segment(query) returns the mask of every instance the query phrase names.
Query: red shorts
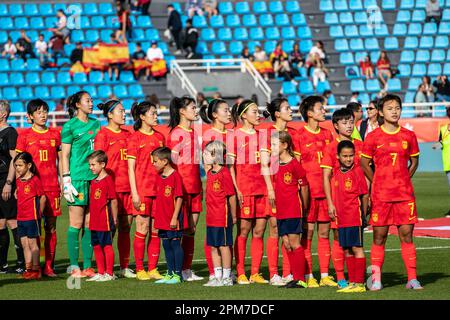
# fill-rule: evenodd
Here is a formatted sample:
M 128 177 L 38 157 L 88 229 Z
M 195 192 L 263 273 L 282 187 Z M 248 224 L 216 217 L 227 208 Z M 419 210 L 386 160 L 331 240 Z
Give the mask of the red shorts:
M 61 200 L 60 196 L 60 192 L 44 192 L 46 197 L 46 200 L 45 207 L 43 211 L 43 216 L 48 217 L 57 217 L 61 215 L 61 208 L 60 204 Z
M 194 213 L 200 213 L 203 211 L 202 202 L 202 192 L 195 194 L 185 194 L 183 198 L 183 207 L 186 211 L 188 215 Z
M 311 198 L 310 201 L 310 207 L 308 213 L 307 222 L 309 223 L 324 222 L 330 222 L 330 218 L 328 214 L 328 208 L 326 198 L 321 198 L 319 199 L 315 198 Z
M 336 229 L 337 230 L 338 228 L 336 224 L 336 220 L 332 221 L 330 218 L 331 222 L 330 220 L 330 229 L 334 229 L 332 230 Z
M 130 193 L 121 192 L 117 192 L 116 194 L 118 203 L 118 215 L 132 215 L 132 213 L 134 208 L 133 207 L 131 195 Z
M 238 210 L 237 214 L 237 218 L 244 219 L 266 218 L 270 214 L 271 208 L 268 202 L 267 196 L 262 195 L 258 196 L 243 196 L 243 202 L 240 206 L 240 210 Z
M 133 210 L 132 212 L 133 216 L 139 215 L 143 216 L 154 217 L 155 215 L 155 211 L 156 197 L 141 197 L 141 204 L 139 210 L 136 210 L 133 205 Z
M 372 205 L 370 221 L 370 225 L 375 226 L 387 226 L 394 225 L 398 226 L 401 225 L 414 224 L 418 222 L 417 214 L 417 210 L 415 200 L 408 201 L 394 202 L 385 202 L 381 201 L 373 200 Z

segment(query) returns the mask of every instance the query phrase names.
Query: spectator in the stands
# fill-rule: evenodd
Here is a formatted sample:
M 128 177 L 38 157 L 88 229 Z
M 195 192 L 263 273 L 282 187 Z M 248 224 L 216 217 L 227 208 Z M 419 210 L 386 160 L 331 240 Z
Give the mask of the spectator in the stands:
M 191 18 L 195 15 L 203 15 L 202 5 L 202 1 L 200 0 L 187 0 L 186 3 L 186 14 Z
M 72 77 L 75 73 L 85 73 L 87 74 L 90 70 L 90 69 L 84 66 L 82 62 L 83 62 L 83 50 L 82 43 L 77 41 L 75 49 L 73 49 L 70 56 L 70 60 L 72 65 L 69 72 Z
M 392 78 L 391 65 L 390 60 L 387 55 L 387 51 L 382 50 L 379 58 L 377 62 L 378 76 L 378 77 L 382 84 L 384 88 L 384 90 L 388 90 L 388 80 Z
M 367 79 L 373 79 L 374 75 L 374 66 L 371 60 L 371 59 L 370 55 L 367 55 L 364 59 L 360 61 L 361 74 Z
M 152 66 L 151 67 L 151 73 L 152 77 L 156 80 L 158 80 L 166 74 L 167 72 L 166 61 L 165 63 L 163 51 L 158 46 L 158 45 L 157 41 L 152 41 L 151 46 L 147 51 L 147 60 L 151 62 Z
M 45 64 L 49 56 L 48 50 L 48 46 L 46 40 L 45 42 L 44 35 L 40 33 L 39 38 L 35 43 L 35 48 L 39 58 L 41 67 L 43 67 Z
M 198 92 L 197 95 L 197 105 L 200 109 L 203 106 L 208 106 L 208 102 L 203 92 Z
M 67 18 L 63 10 L 59 9 L 56 14 L 58 19 L 58 21 L 55 28 L 51 28 L 48 30 L 53 32 L 55 36 L 59 36 L 63 39 L 66 44 L 70 44 L 70 30 L 67 26 Z
M 199 34 L 198 30 L 194 27 L 192 25 L 192 19 L 188 19 L 186 22 L 186 26 L 184 34 L 183 50 L 184 49 L 186 54 L 186 58 L 190 59 L 194 56 L 198 42 Z
M 372 99 L 366 109 L 367 113 L 367 118 L 361 121 L 361 123 L 359 127 L 359 132 L 363 142 L 367 135 L 367 134 L 371 132 L 380 126 L 380 118 L 378 114 L 377 103 L 377 101 L 373 100 Z
M 111 81 L 113 81 L 114 80 L 113 76 L 113 72 L 114 72 L 115 80 L 119 79 L 120 70 L 123 68 L 123 63 L 110 63 L 108 67 L 108 74 Z M 127 41 L 125 37 L 124 38 L 124 33 L 120 30 L 116 30 L 115 32 L 111 33 L 110 38 L 110 43 L 112 44 L 116 44 L 127 43 Z
M 265 51 L 258 45 L 255 48 L 254 56 L 255 60 L 253 63 L 257 71 L 262 74 L 265 80 L 268 81 L 269 79 L 269 73 L 273 73 L 274 71 L 272 63 L 269 60 Z
M 63 56 L 65 55 L 64 48 L 64 40 L 62 36 L 55 34 L 50 38 L 48 46 L 51 50 L 50 52 L 51 56 L 54 61 L 55 65 L 59 64 L 57 63 L 58 57 Z
M 426 103 L 430 101 L 428 101 L 427 92 L 424 84 L 420 84 L 416 92 L 416 94 L 414 100 L 415 103 Z M 416 105 L 415 110 L 419 112 L 415 115 L 418 117 L 424 117 L 430 115 L 425 111 L 427 111 L 431 110 L 429 106 L 417 106 Z
M 217 93 L 216 91 L 213 95 L 213 99 L 222 99 L 222 94 L 221 93 L 217 91 Z
M 203 3 L 203 10 L 208 16 L 208 18 L 211 18 L 211 16 L 216 15 L 218 15 L 217 4 L 217 0 L 204 0 Z
M 326 54 L 324 50 L 324 46 L 322 41 L 317 41 L 315 46 L 312 47 L 310 51 L 306 60 L 305 65 L 307 69 L 307 75 L 311 77 L 311 68 L 313 68 L 316 63 L 316 60 L 320 59 L 324 61 L 324 63 L 328 63 L 328 60 Z
M 139 42 L 137 43 L 136 44 L 136 51 L 132 54 L 131 59 L 131 63 L 132 61 L 134 75 L 136 79 L 139 79 L 142 70 L 143 72 L 144 70 L 146 78 L 149 79 L 150 77 L 150 72 L 151 64 L 146 58 L 146 54 L 144 50 L 143 51 L 142 46 L 140 42 Z
M 15 56 L 17 51 L 16 47 L 12 42 L 12 41 L 11 37 L 8 37 L 7 40 L 6 44 L 4 45 L 2 53 L 2 57 L 9 56 L 10 59 L 15 59 Z
M 126 38 L 131 39 L 132 37 L 132 25 L 130 17 L 130 13 L 124 6 L 119 3 L 118 2 L 116 6 L 117 12 L 117 17 L 119 24 L 119 29 Z
M 322 59 L 316 59 L 314 67 L 313 76 L 313 83 L 314 89 L 316 89 L 318 84 L 319 80 L 322 82 L 326 81 L 327 77 L 329 72 L 327 68 L 326 68 Z
M 448 79 L 446 75 L 440 75 L 433 83 L 433 85 L 436 89 L 436 101 L 443 102 L 449 102 L 450 100 L 450 84 Z
M 168 27 L 166 27 L 170 30 L 173 40 L 175 43 L 177 50 L 174 54 L 178 55 L 182 54 L 181 47 L 181 42 L 180 35 L 182 31 L 182 23 L 180 15 L 177 10 L 175 10 L 173 5 L 171 4 L 167 5 L 169 15 L 168 22 Z
M 249 52 L 249 48 L 248 47 L 244 47 L 241 53 L 241 58 L 250 60 L 252 63 L 255 59 L 254 55 Z
M 423 76 L 422 80 L 422 84 L 424 85 L 428 102 L 433 102 L 435 101 L 435 97 L 434 88 L 431 82 L 431 78 L 428 76 Z
M 151 4 L 151 0 L 138 0 L 137 3 L 138 7 L 143 15 L 149 15 L 149 8 Z
M 435 21 L 438 27 L 439 27 L 440 22 L 442 17 L 442 9 L 440 8 L 440 4 L 438 0 L 428 0 L 426 6 L 426 17 L 425 22 L 430 22 L 433 20 Z
M 359 92 L 357 91 L 354 92 L 353 91 L 350 99 L 350 102 L 362 103 L 361 102 L 359 99 Z
M 304 58 L 300 51 L 298 42 L 293 45 L 293 49 L 289 56 L 289 61 L 292 67 L 295 68 L 299 68 L 303 66 L 304 62 Z
M 16 43 L 17 55 L 25 61 L 26 64 L 27 58 L 29 56 L 32 58 L 36 58 L 36 56 L 33 50 L 33 46 L 31 41 L 28 37 L 25 32 L 25 30 L 21 30 L 20 32 L 21 36 L 20 37 L 17 41 Z
M 274 52 L 270 56 L 270 61 L 273 67 L 275 73 L 275 77 L 282 76 L 286 81 L 290 81 L 296 85 L 298 83 L 293 79 L 294 75 L 292 69 L 289 63 L 288 56 L 286 52 L 282 50 L 282 46 L 281 43 L 277 43 Z

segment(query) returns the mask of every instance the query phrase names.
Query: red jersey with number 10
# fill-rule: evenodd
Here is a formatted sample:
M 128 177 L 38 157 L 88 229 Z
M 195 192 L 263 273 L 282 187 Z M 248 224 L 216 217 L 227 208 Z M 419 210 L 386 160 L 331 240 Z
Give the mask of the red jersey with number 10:
M 333 138 L 331 132 L 325 128 L 319 127 L 319 131 L 313 132 L 305 126 L 297 131 L 300 141 L 301 164 L 306 172 L 307 179 L 310 187 L 310 194 L 311 198 L 325 198 L 323 186 L 322 170 L 320 166 L 322 163 L 326 146 L 332 142 Z
M 59 131 L 55 128 L 49 128 L 43 131 L 39 131 L 33 128 L 22 130 L 17 139 L 16 152 L 27 152 L 31 154 L 37 169 L 37 174 L 41 180 L 43 190 L 47 192 L 59 192 L 60 190 L 58 179 L 58 166 L 57 168 L 58 153 L 61 147 L 61 136 Z
M 408 201 L 415 200 L 414 191 L 409 172 L 409 161 L 411 157 L 415 157 L 419 155 L 419 149 L 417 139 L 415 133 L 400 126 L 397 131 L 392 133 L 387 133 L 381 126 L 368 134 L 364 142 L 362 156 L 373 160 L 376 169 L 374 173 L 372 184 L 372 198 L 385 202 Z
M 122 129 L 115 131 L 107 127 L 102 127 L 95 137 L 94 144 L 94 150 L 102 150 L 107 154 L 108 160 L 106 171 L 111 175 L 115 183 L 116 192 L 128 193 L 131 191 L 129 181 L 127 155 L 128 141 L 131 136 L 130 132 L 124 129 Z

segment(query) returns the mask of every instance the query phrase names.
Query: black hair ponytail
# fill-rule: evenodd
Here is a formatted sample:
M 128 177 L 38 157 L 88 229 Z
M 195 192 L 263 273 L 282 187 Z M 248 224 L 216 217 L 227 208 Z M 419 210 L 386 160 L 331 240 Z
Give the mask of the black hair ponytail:
M 13 161 L 13 163 L 16 163 L 16 161 L 21 160 L 26 164 L 30 164 L 31 162 L 30 172 L 34 174 L 34 176 L 37 172 L 36 166 L 34 162 L 31 154 L 27 152 L 22 152 L 17 154 Z
M 241 118 L 241 113 L 248 108 L 250 104 L 255 104 L 255 102 L 249 99 L 245 99 L 247 100 L 243 100 L 240 104 L 237 104 L 233 105 L 231 112 L 232 120 L 235 127 Z
M 200 116 L 205 123 L 210 124 L 214 121 L 213 114 L 214 113 L 216 113 L 219 106 L 224 103 L 227 104 L 226 100 L 220 99 L 214 99 L 210 101 L 210 102 L 207 106 L 205 105 L 201 106 L 200 111 Z
M 157 109 L 156 105 L 151 102 L 147 101 L 144 101 L 140 103 L 134 102 L 131 108 L 131 114 L 134 121 L 133 128 L 135 131 L 139 130 L 142 126 L 142 121 L 140 117 L 141 115 L 145 115 L 145 113 L 147 113 L 150 108 L 154 108 Z
M 276 98 L 269 103 L 267 103 L 267 108 L 263 112 L 264 117 L 267 118 L 270 116 L 272 121 L 276 121 L 275 112 L 280 112 L 281 108 L 281 104 L 288 101 L 287 99 L 283 97 L 278 97 L 280 98 Z
M 78 109 L 76 105 L 76 104 L 80 102 L 83 95 L 86 94 L 90 94 L 86 91 L 80 91 L 68 97 L 67 102 L 66 104 L 70 119 L 71 118 L 73 118 L 75 116 Z
M 97 106 L 97 108 L 103 111 L 103 115 L 107 118 L 108 118 L 108 113 L 113 111 L 114 110 L 110 108 L 114 108 L 121 103 L 120 102 L 119 100 L 110 100 L 105 103 L 99 103 Z
M 179 114 L 180 109 L 187 107 L 190 103 L 194 103 L 195 105 L 195 101 L 192 97 L 188 96 L 184 96 L 180 98 L 178 97 L 174 97 L 170 102 L 169 113 L 170 111 L 170 118 L 168 126 L 170 127 L 170 131 L 171 131 L 176 127 L 179 125 L 181 119 L 180 116 L 180 112 Z

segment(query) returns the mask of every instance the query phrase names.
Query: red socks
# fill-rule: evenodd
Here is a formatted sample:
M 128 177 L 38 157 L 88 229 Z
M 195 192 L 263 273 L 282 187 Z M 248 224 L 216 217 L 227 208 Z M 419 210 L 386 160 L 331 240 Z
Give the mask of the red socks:
M 354 282 L 359 284 L 363 284 L 365 281 L 366 260 L 366 258 L 365 257 L 363 258 L 354 258 L 355 260 L 355 265 Z
M 54 260 L 57 241 L 57 236 L 56 231 L 53 233 L 46 233 L 45 236 L 45 264 L 46 268 L 54 269 L 53 268 L 53 262 Z
M 124 269 L 128 268 L 130 256 L 130 233 L 128 232 L 120 232 L 119 230 L 118 234 L 118 238 L 117 242 L 119 255 L 120 265 L 120 269 Z
M 134 244 L 134 251 L 136 267 L 136 272 L 143 270 L 144 270 L 143 263 L 145 251 L 145 241 L 146 235 L 145 235 L 141 233 L 137 232 L 135 233 Z
M 266 250 L 267 254 L 268 265 L 269 271 L 269 278 L 271 279 L 273 275 L 278 274 L 278 261 L 279 249 L 278 244 L 279 246 L 279 241 L 278 237 L 268 237 L 266 246 L 267 246 Z
M 372 271 L 372 275 L 377 276 L 373 279 L 376 281 L 381 281 L 381 276 L 382 268 L 384 261 L 385 247 L 383 246 L 377 245 L 373 243 L 371 249 L 371 259 Z
M 333 264 L 336 274 L 337 280 L 345 280 L 344 270 L 345 256 L 343 248 L 339 245 L 339 241 L 338 240 L 334 240 L 333 242 L 333 246 L 331 251 L 332 261 L 333 259 Z
M 318 250 L 317 248 L 318 253 L 320 272 L 323 273 L 328 273 L 329 269 L 330 260 L 331 252 L 329 239 L 321 238 L 319 236 L 318 241 Z
M 214 268 L 212 260 L 211 249 L 211 247 L 207 245 L 206 237 L 205 236 L 204 247 L 204 252 L 209 272 L 210 275 L 214 275 Z
M 113 245 L 108 245 L 103 248 L 104 255 L 105 257 L 106 267 L 106 271 L 109 275 L 113 276 L 114 262 L 114 250 L 112 246 Z
M 288 253 L 283 244 L 282 247 L 282 254 L 283 258 L 282 261 L 283 277 L 287 277 L 291 272 L 290 262 L 289 260 Z M 303 265 L 303 269 L 305 268 Z
M 98 273 L 103 275 L 105 272 L 105 256 L 102 247 L 99 245 L 97 245 L 93 247 L 95 257 L 97 266 L 97 269 Z
M 414 244 L 412 243 L 401 243 L 402 256 L 407 272 L 408 277 L 408 281 L 412 280 L 413 279 L 417 279 L 416 272 L 416 249 Z
M 305 255 L 304 250 L 302 246 L 301 246 L 296 249 L 292 251 L 286 251 L 290 264 L 294 280 L 299 281 L 297 280 L 305 281 Z
M 304 250 L 305 256 L 305 262 L 306 260 L 305 269 L 305 274 L 312 274 L 312 261 L 311 246 L 312 240 L 308 240 L 306 237 L 301 239 L 301 244 Z
M 238 276 L 245 274 L 245 258 L 246 252 L 247 238 L 245 237 L 239 236 L 236 238 L 235 247 L 235 253 L 236 267 Z
M 348 256 L 345 258 L 347 266 L 348 276 L 348 281 L 351 283 L 355 283 L 356 281 L 355 277 L 356 269 L 356 258 L 352 255 L 353 256 Z
M 263 238 L 260 238 L 252 237 L 251 246 L 251 275 L 253 275 L 259 273 L 261 261 L 262 261 L 263 254 L 264 248 Z
M 160 253 L 160 239 L 157 232 L 152 232 L 150 236 L 149 237 L 147 246 L 148 264 L 148 271 L 150 271 L 156 268 L 157 266 L 158 261 Z
M 182 270 L 184 270 L 191 269 L 194 252 L 194 239 L 195 241 L 194 235 L 183 235 L 182 242 L 182 248 L 184 253 Z

